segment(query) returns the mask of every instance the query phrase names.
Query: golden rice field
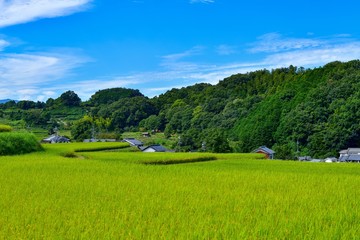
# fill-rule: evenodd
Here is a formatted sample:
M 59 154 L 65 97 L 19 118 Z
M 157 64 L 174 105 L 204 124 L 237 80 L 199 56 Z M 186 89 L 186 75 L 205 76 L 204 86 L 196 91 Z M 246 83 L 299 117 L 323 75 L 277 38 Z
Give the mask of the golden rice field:
M 358 239 L 360 235 L 360 208 L 359 204 L 360 188 L 360 164 L 336 164 L 283 161 L 271 161 L 259 159 L 259 155 L 249 154 L 151 153 L 112 151 L 91 152 L 83 150 L 114 148 L 114 143 L 90 143 L 86 144 L 72 144 L 44 145 L 45 151 L 20 156 L 0 157 L 0 239 Z M 201 161 L 181 164 L 170 164 L 172 160 L 176 163 L 180 163 L 182 159 L 186 160 L 197 159 Z M 148 164 L 160 162 L 164 164 Z

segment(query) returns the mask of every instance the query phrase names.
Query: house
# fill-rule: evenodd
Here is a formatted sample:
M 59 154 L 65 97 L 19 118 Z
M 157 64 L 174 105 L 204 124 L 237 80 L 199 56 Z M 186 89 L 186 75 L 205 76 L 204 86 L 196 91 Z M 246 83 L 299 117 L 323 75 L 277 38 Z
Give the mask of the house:
M 360 155 L 358 154 L 349 154 L 348 156 L 344 156 L 339 158 L 339 161 L 342 162 L 353 162 L 360 163 Z
M 141 148 L 142 152 L 167 152 L 168 150 L 164 147 L 160 145 L 152 145 L 145 147 Z
M 42 140 L 41 142 L 44 143 L 69 143 L 70 141 L 69 139 L 63 136 L 53 135 L 49 137 Z
M 130 144 L 132 146 L 140 147 L 143 146 L 143 142 L 140 141 L 134 138 L 125 138 L 121 141 L 123 142 L 126 142 Z
M 275 151 L 272 151 L 274 150 L 267 148 L 266 146 L 262 146 L 258 148 L 251 152 L 264 154 L 267 159 L 274 159 Z
M 340 155 L 339 160 L 341 162 L 356 162 L 360 163 L 360 148 L 349 148 L 345 150 L 341 150 L 339 153 Z

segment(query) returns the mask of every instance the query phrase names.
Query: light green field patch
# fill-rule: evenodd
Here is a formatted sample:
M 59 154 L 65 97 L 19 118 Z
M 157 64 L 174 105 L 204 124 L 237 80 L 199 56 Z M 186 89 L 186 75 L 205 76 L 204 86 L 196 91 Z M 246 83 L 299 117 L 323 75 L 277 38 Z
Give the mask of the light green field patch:
M 359 236 L 360 228 L 358 222 L 360 215 L 360 209 L 357 198 L 360 193 L 360 164 L 332 164 L 261 160 L 257 154 L 214 154 L 218 160 L 214 161 L 172 165 L 154 165 L 134 164 L 145 160 L 190 158 L 194 156 L 199 157 L 200 153 L 183 153 L 155 154 L 115 152 L 88 152 L 80 153 L 84 158 L 64 158 L 58 153 L 74 151 L 78 146 L 70 144 L 45 145 L 46 151 L 22 156 L 0 157 L 0 239 L 355 239 Z

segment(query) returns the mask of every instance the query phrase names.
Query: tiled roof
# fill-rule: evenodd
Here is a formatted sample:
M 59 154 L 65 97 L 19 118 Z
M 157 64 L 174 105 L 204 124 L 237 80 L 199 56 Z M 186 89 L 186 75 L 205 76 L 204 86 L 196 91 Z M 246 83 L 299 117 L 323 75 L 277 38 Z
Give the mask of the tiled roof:
M 266 147 L 266 146 L 262 146 L 257 149 L 252 152 L 255 152 L 261 150 L 269 154 L 273 154 L 276 152 L 274 151 L 273 150 Z
M 144 143 L 134 138 L 125 138 L 124 141 L 129 143 L 130 144 L 134 146 L 142 146 L 143 144 Z
M 168 150 L 164 147 L 160 145 L 151 145 L 147 147 L 142 150 L 142 151 L 146 151 L 144 150 L 151 148 L 155 150 L 157 152 L 164 152 Z

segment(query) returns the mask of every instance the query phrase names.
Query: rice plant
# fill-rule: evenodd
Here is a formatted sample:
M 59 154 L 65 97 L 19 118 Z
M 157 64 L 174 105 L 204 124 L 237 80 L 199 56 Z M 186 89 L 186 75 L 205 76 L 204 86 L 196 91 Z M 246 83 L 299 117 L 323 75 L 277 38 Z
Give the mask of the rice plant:
M 80 146 L 70 144 L 44 145 L 45 151 L 33 153 L 22 156 L 0 156 L 0 239 L 357 239 L 360 231 L 358 220 L 360 216 L 360 209 L 357 198 L 360 193 L 360 164 L 334 164 L 281 161 L 268 161 L 255 154 L 205 154 L 202 156 L 215 157 L 216 161 L 199 162 L 173 165 L 153 165 L 137 164 L 146 161 L 172 159 L 188 159 L 202 157 L 201 153 L 176 153 L 156 154 L 116 152 L 76 152 L 84 158 L 65 158 L 60 153 L 73 151 Z

